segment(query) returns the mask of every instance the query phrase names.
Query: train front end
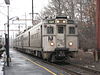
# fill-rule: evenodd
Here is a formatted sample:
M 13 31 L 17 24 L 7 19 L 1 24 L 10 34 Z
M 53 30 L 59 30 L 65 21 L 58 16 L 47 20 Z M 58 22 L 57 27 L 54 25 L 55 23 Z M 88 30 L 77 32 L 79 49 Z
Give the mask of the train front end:
M 45 20 L 43 27 L 43 50 L 44 52 L 43 57 L 46 58 L 50 58 L 50 59 L 52 62 L 57 61 L 67 60 L 65 59 L 68 58 L 68 57 L 74 55 L 72 54 L 78 50 L 78 38 L 77 34 L 78 35 L 77 31 L 77 27 L 74 22 L 73 20 L 68 20 L 67 17 L 57 17 L 54 19 L 49 19 Z

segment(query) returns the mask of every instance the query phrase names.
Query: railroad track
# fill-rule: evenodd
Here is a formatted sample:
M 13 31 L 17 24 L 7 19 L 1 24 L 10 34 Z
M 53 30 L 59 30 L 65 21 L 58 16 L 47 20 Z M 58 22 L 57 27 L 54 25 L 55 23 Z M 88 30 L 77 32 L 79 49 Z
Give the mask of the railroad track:
M 66 65 L 61 65 L 47 62 L 44 62 L 55 67 L 63 70 L 70 73 L 72 75 L 100 75 L 100 71 L 98 71 L 91 69 L 87 68 L 77 65 L 70 63 L 69 65 L 67 64 L 68 65 L 64 64 Z
M 49 65 L 53 66 L 59 69 L 66 71 L 66 72 L 71 74 L 72 75 L 100 75 L 100 71 L 95 70 L 88 68 L 78 65 L 74 64 L 69 62 L 69 64 L 64 63 L 64 65 L 59 64 L 55 63 L 51 63 L 47 61 L 45 61 L 39 58 L 27 55 L 28 58 L 36 62 L 36 63 L 40 63 L 45 64 L 45 63 Z M 23 54 L 23 53 L 22 52 L 22 54 Z M 25 55 L 26 57 L 26 54 Z
M 100 75 L 100 71 L 89 68 L 79 65 L 71 63 L 69 64 L 75 67 L 77 67 L 84 70 L 88 71 L 92 73 L 92 72 L 96 74 L 96 75 Z
M 76 74 L 77 75 L 100 75 L 100 73 L 98 73 L 94 71 L 87 70 L 87 67 L 86 69 L 82 67 L 76 66 L 74 64 L 74 67 L 71 63 L 70 65 L 65 65 L 64 68 L 70 70 Z

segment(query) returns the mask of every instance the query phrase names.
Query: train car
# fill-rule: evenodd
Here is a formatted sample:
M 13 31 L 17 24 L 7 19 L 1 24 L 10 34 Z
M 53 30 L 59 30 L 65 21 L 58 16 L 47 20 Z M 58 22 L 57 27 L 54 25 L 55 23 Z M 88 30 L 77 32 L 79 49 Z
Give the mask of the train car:
M 47 18 L 45 19 L 40 23 L 36 25 L 35 25 L 28 29 L 23 32 L 17 36 L 14 42 L 15 43 L 14 47 L 19 50 L 33 55 L 38 57 L 42 57 L 44 59 L 52 61 L 50 62 L 61 61 L 65 61 L 68 57 L 73 56 L 76 51 L 77 53 L 78 47 L 78 37 L 77 26 L 74 22 L 73 20 L 68 20 L 67 17 L 66 17 L 58 16 L 60 17 L 52 18 Z
M 0 47 L 1 49 L 4 45 L 4 37 L 3 39 L 2 35 L 0 35 Z

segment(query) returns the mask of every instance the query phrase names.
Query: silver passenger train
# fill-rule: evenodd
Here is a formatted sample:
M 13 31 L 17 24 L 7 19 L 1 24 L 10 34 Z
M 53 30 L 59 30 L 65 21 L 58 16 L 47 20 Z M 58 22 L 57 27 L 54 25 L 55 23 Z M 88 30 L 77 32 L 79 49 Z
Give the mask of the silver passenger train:
M 25 31 L 18 35 L 17 36 L 15 40 L 14 41 L 14 46 L 16 49 L 26 53 L 32 54 L 32 55 L 43 58 L 44 59 L 52 61 L 50 62 L 60 61 L 64 61 L 69 57 L 71 56 L 72 57 L 78 49 L 78 39 L 77 24 L 76 26 L 73 20 L 68 20 L 67 17 L 63 17 L 59 16 L 60 17 L 57 17 L 53 19 L 49 18 L 45 19 L 40 23 L 34 26 L 33 26 Z

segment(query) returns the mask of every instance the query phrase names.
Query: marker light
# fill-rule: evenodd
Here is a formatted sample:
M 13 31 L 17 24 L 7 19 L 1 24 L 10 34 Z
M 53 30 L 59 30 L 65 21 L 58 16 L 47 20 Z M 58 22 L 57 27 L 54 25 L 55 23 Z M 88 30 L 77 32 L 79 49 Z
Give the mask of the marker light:
M 66 23 L 66 21 L 63 21 L 63 23 Z
M 56 22 L 59 23 L 59 21 Z

